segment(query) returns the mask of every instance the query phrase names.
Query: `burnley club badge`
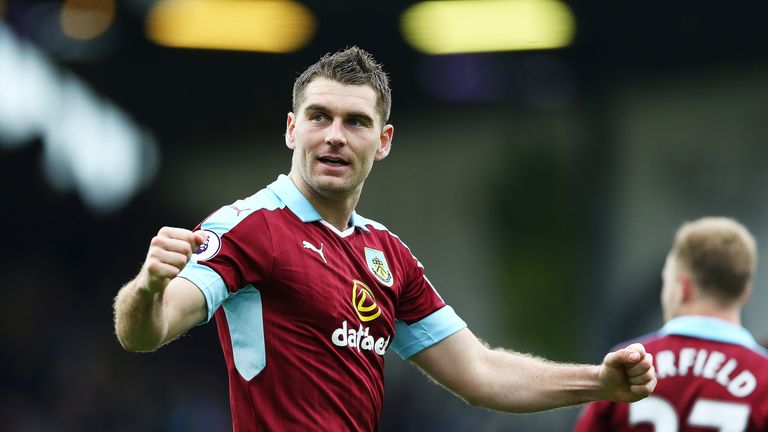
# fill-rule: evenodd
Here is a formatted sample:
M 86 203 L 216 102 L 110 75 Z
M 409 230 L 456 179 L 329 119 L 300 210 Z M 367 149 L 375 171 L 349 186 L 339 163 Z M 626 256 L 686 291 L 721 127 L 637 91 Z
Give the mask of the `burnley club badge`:
M 390 287 L 393 285 L 393 277 L 383 252 L 382 251 L 366 247 L 365 249 L 365 256 L 368 267 L 376 279 L 385 286 Z

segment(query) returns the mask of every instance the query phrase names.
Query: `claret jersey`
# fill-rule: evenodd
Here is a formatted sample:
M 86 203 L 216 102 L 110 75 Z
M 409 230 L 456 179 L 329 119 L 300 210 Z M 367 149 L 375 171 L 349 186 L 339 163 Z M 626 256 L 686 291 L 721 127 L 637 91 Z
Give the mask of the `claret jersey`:
M 575 432 L 599 432 L 603 431 L 630 432 L 749 432 L 768 431 L 768 354 L 743 327 L 719 319 L 700 316 L 683 316 L 671 320 L 658 332 L 639 340 L 654 357 L 654 364 L 659 384 L 650 397 L 631 404 L 615 403 L 604 401 L 587 404 L 576 423 Z
M 324 220 L 288 177 L 281 175 L 274 183 L 250 197 L 219 209 L 198 226 L 209 234 L 207 242 L 199 248 L 179 275 L 193 282 L 205 295 L 209 321 L 214 315 L 228 371 L 234 431 L 370 431 L 378 429 L 384 391 L 383 370 L 385 352 L 390 347 L 405 359 L 466 327 L 465 323 L 445 304 L 425 276 L 423 268 L 407 247 L 381 224 L 353 213 L 348 230 L 341 232 Z

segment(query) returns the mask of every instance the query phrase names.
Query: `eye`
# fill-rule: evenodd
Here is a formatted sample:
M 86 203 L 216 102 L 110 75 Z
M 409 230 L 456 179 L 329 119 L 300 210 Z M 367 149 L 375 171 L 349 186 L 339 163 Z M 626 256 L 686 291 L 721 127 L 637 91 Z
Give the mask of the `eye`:
M 367 127 L 368 125 L 368 121 L 367 123 L 364 119 L 357 117 L 352 117 L 348 120 L 348 124 L 355 127 Z
M 322 113 L 318 113 L 320 112 L 310 115 L 310 120 L 312 121 L 316 121 L 318 122 L 324 120 L 326 116 Z

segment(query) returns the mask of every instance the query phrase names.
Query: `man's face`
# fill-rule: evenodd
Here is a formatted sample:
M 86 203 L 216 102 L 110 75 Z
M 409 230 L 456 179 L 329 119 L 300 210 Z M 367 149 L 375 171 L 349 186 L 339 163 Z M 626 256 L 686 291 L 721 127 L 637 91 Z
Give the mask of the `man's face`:
M 292 160 L 291 177 L 305 193 L 318 194 L 327 198 L 342 198 L 359 194 L 375 160 L 381 160 L 389 153 L 393 130 L 391 125 L 382 125 L 376 110 L 377 95 L 372 87 L 365 85 L 345 85 L 333 80 L 319 78 L 312 81 L 306 88 L 304 99 L 297 112 L 288 114 L 286 133 L 286 145 L 294 151 Z

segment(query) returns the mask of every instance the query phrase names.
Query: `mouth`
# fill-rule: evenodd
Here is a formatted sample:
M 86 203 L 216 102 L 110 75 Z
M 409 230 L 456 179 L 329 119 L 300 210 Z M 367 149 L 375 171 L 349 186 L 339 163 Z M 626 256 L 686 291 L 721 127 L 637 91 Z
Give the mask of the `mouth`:
M 340 167 L 349 165 L 349 162 L 340 157 L 328 155 L 318 157 L 318 161 L 326 165 L 336 167 Z

